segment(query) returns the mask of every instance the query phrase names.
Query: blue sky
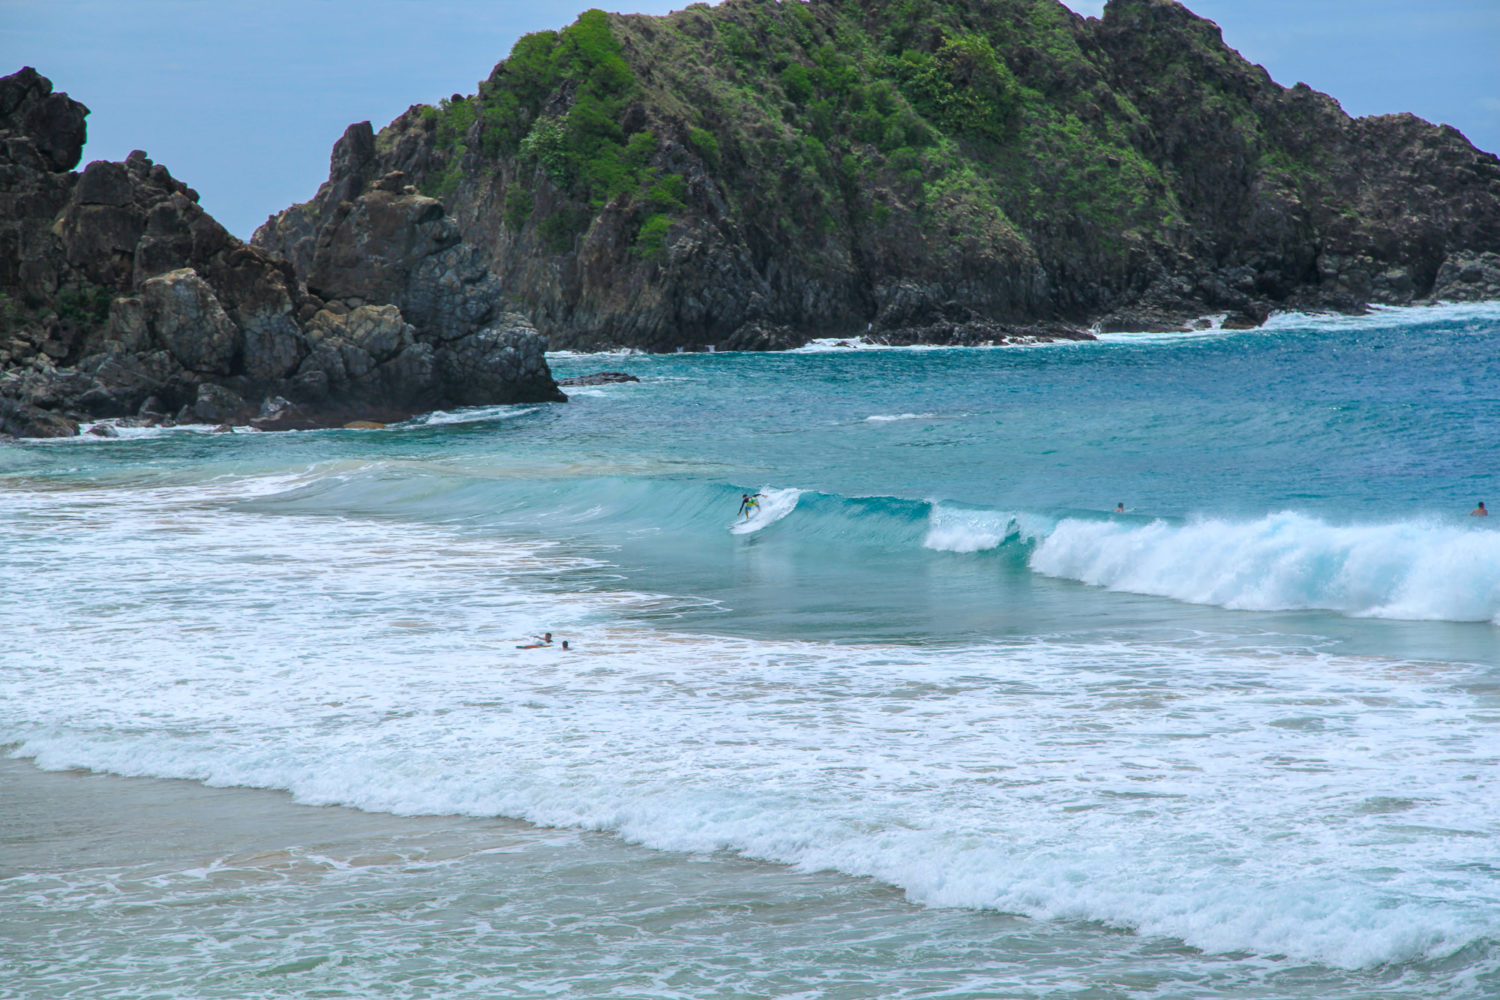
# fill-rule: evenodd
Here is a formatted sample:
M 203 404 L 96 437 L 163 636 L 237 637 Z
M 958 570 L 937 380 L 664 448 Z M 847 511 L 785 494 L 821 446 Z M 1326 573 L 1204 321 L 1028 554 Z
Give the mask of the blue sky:
M 330 147 L 350 122 L 369 119 L 379 128 L 411 104 L 472 91 L 522 33 L 567 24 L 588 4 L 509 0 L 0 0 L 0 76 L 30 64 L 92 110 L 85 159 L 122 159 L 135 147 L 144 150 L 201 193 L 203 205 L 237 235 L 246 238 L 269 214 L 309 197 L 326 176 Z M 1227 42 L 1285 86 L 1301 81 L 1334 95 L 1351 115 L 1407 111 L 1458 127 L 1481 149 L 1500 151 L 1500 0 L 1190 0 L 1188 7 L 1220 24 Z M 645 1 L 621 9 L 657 15 L 686 4 Z M 1103 1 L 1073 0 L 1068 5 L 1089 16 L 1100 13 Z

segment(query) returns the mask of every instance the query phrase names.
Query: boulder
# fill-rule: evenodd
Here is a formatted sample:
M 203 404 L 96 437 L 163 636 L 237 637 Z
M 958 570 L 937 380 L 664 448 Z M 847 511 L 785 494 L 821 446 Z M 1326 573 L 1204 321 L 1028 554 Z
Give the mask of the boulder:
M 438 368 L 442 382 L 442 407 L 544 401 L 566 402 L 566 397 L 556 386 L 545 361 L 543 341 L 526 318 L 515 312 L 500 316 L 495 325 L 470 336 L 441 345 L 437 351 Z
M 1438 271 L 1430 296 L 1433 301 L 1480 301 L 1500 299 L 1500 252 L 1461 251 L 1448 256 Z
M 86 137 L 87 107 L 63 94 L 53 94 L 51 82 L 31 67 L 25 67 L 18 72 L 0 79 L 0 129 L 17 132 L 29 139 L 51 171 L 68 172 L 78 163 Z
M 445 213 L 442 202 L 419 194 L 407 193 L 404 176 L 389 173 L 353 202 L 341 203 L 330 221 L 318 233 L 311 266 L 305 277 L 308 290 L 324 299 L 394 304 L 424 336 L 449 341 L 478 331 L 497 313 L 502 290 L 497 278 L 488 270 L 484 255 L 475 247 L 462 243 L 458 227 Z
M 198 422 L 216 424 L 247 423 L 255 413 L 255 408 L 251 406 L 241 397 L 226 387 L 213 383 L 201 383 L 198 388 L 197 397 L 192 407 L 192 415 Z
M 211 286 L 191 268 L 182 268 L 146 281 L 141 288 L 146 321 L 154 343 L 164 348 L 187 370 L 210 375 L 226 375 L 231 373 L 239 344 L 239 331 L 225 312 Z
M 10 397 L 0 390 L 0 434 L 23 438 L 44 438 L 71 437 L 78 435 L 78 425 L 75 420 L 45 408 Z
M 732 351 L 771 351 L 790 350 L 804 345 L 808 339 L 805 334 L 801 334 L 789 326 L 757 321 L 743 325 L 722 343 L 718 345 L 718 349 Z
M 377 361 L 385 361 L 415 341 L 415 330 L 405 319 L 399 309 L 393 305 L 372 306 L 364 305 L 342 313 L 325 309 L 316 314 L 308 325 L 308 339 L 316 341 L 333 337 L 342 339 L 364 351 Z

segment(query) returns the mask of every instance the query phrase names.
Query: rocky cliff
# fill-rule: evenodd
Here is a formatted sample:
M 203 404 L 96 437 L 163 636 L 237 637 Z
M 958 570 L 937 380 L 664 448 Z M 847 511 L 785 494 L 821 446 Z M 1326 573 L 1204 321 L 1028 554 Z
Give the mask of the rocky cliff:
M 354 419 L 388 420 L 439 407 L 563 399 L 545 364 L 542 341 L 526 319 L 502 309 L 499 283 L 473 248 L 463 244 L 442 206 L 392 174 L 340 209 L 320 263 L 315 290 L 309 290 L 291 265 L 232 237 L 198 206 L 196 193 L 138 150 L 122 163 L 97 161 L 74 173 L 84 143 L 86 110 L 30 68 L 0 80 L 0 433 L 40 436 L 76 433 L 80 418 L 125 417 L 256 424 L 268 428 L 324 426 Z
M 395 169 L 444 205 L 461 234 L 555 347 L 778 348 L 818 335 L 864 333 L 891 341 L 957 342 L 1065 335 L 1086 326 L 1162 330 L 1211 312 L 1251 326 L 1276 307 L 1333 308 L 1493 294 L 1500 243 L 1500 160 L 1474 149 L 1458 132 L 1403 115 L 1351 120 L 1333 99 L 1302 85 L 1284 89 L 1225 45 L 1216 26 L 1171 0 L 1110 0 L 1101 19 L 1082 19 L 1053 0 L 902 0 L 898 2 L 731 0 L 655 18 L 586 12 L 570 28 L 523 37 L 474 94 L 410 109 L 376 135 L 367 123 L 351 127 L 335 149 L 330 178 L 313 200 L 272 218 L 253 239 L 316 288 L 341 207 Z

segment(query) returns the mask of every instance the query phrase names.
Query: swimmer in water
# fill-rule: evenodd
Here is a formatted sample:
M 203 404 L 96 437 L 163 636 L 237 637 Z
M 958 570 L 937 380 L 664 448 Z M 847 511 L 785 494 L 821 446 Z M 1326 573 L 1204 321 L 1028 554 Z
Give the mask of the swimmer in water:
M 1113 512 L 1117 514 L 1126 512 L 1125 506 L 1123 502 L 1119 502 Z
M 552 644 L 552 633 L 547 632 L 534 640 L 531 644 L 519 645 L 515 648 L 522 649 L 527 649 L 544 648 Z
M 1488 512 L 1483 501 L 1479 501 L 1475 509 L 1471 511 L 1469 516 L 1483 517 L 1488 516 Z

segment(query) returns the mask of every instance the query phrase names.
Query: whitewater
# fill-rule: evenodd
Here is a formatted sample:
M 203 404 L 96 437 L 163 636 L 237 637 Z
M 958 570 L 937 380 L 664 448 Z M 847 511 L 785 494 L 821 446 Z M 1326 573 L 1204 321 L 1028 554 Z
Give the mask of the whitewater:
M 559 377 L 624 365 L 642 381 L 583 389 L 568 403 L 435 413 L 385 430 L 215 434 L 193 427 L 0 445 L 0 940 L 0 997 L 442 996 L 447 997 L 1468 997 L 1500 993 L 1500 527 L 1467 512 L 1500 497 L 1499 305 L 1479 304 L 1334 317 L 1278 316 L 1264 328 L 998 348 L 552 357 Z M 543 630 L 570 643 L 528 649 Z

